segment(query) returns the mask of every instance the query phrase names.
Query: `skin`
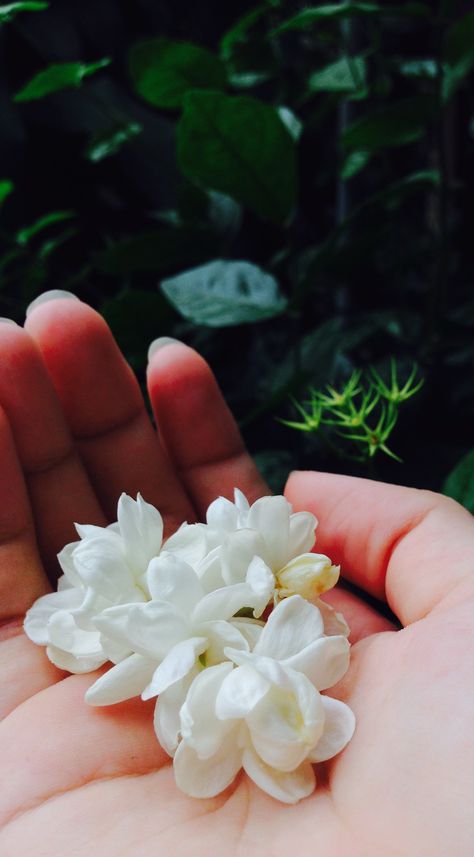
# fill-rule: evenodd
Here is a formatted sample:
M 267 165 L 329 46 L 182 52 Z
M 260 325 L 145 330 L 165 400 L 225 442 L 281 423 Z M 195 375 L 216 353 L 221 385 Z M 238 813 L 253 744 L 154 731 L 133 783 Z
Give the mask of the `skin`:
M 337 758 L 317 768 L 318 787 L 313 796 L 295 806 L 283 806 L 257 790 L 242 773 L 228 790 L 214 799 L 199 801 L 188 798 L 175 789 L 170 761 L 157 744 L 152 727 L 153 704 L 135 700 L 105 709 L 89 709 L 82 696 L 97 675 L 68 676 L 54 668 L 21 631 L 23 613 L 57 575 L 56 552 L 75 536 L 71 521 L 103 524 L 114 518 L 118 493 L 141 494 L 164 511 L 169 533 L 184 519 L 201 518 L 210 500 L 239 486 L 252 501 L 268 491 L 250 458 L 208 366 L 195 352 L 182 344 L 168 344 L 154 355 L 148 371 L 149 395 L 159 429 L 158 436 L 147 417 L 139 388 L 103 320 L 85 304 L 58 298 L 35 308 L 23 329 L 0 323 L 0 718 L 1 789 L 0 794 L 0 852 L 3 857 L 146 857 L 164 855 L 201 857 L 220 852 L 237 857 L 360 857 L 468 857 L 473 851 L 474 709 L 474 526 L 472 517 L 457 504 L 436 494 L 330 474 L 293 473 L 285 491 L 295 510 L 308 509 L 319 517 L 317 549 L 343 565 L 343 574 L 363 591 L 387 602 L 403 626 L 401 631 L 356 595 L 339 589 L 326 597 L 344 610 L 352 629 L 352 662 L 348 674 L 331 694 L 349 703 L 357 717 L 355 738 Z

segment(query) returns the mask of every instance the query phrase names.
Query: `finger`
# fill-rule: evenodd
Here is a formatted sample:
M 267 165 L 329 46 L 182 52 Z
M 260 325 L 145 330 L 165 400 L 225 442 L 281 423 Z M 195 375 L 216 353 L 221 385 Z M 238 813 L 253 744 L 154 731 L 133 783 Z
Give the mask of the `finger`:
M 0 377 L 0 405 L 4 410 L 9 421 L 31 501 L 40 552 L 46 569 L 52 576 L 57 574 L 56 555 L 66 543 L 78 539 L 72 522 L 85 520 L 99 524 L 104 523 L 103 513 L 72 442 L 60 405 L 40 353 L 28 333 L 16 325 L 0 325 L 0 359 L 2 366 Z
M 465 593 L 473 590 L 474 525 L 472 516 L 456 502 L 435 493 L 333 474 L 297 471 L 290 476 L 284 493 L 297 511 L 305 509 L 314 513 L 320 520 L 317 543 L 318 549 L 328 554 L 334 562 L 341 564 L 343 576 L 380 600 L 385 599 L 404 625 L 422 618 L 445 599 L 463 598 Z
M 239 487 L 251 502 L 270 491 L 247 452 L 235 421 L 223 398 L 210 367 L 194 350 L 176 341 L 166 340 L 151 347 L 147 378 L 150 399 L 162 440 L 201 518 L 210 502 L 220 495 L 231 496 L 234 488 Z
M 0 634 L 2 639 L 15 633 L 21 628 L 24 614 L 36 598 L 48 591 L 49 585 L 41 562 L 35 537 L 35 530 L 26 486 L 8 421 L 3 411 L 0 408 L 0 461 L 1 465 L 0 488 Z
M 82 302 L 58 298 L 36 306 L 29 315 L 26 327 L 38 344 L 62 405 L 68 424 L 92 483 L 109 519 L 115 521 L 118 498 L 123 491 L 131 495 L 141 492 L 146 500 L 157 506 L 164 515 L 170 529 L 186 519 L 193 520 L 193 510 L 159 441 L 148 417 L 137 381 L 121 353 L 107 325 L 100 315 Z

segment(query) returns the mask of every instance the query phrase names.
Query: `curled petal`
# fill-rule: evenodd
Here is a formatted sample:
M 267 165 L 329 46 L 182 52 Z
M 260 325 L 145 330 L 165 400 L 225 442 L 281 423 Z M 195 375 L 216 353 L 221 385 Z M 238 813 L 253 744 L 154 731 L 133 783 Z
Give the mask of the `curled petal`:
M 123 493 L 119 499 L 117 514 L 120 531 L 123 541 L 127 558 L 132 568 L 143 572 L 152 558 L 160 553 L 163 531 L 163 521 L 161 515 L 155 507 L 145 502 L 139 493 L 136 500 Z
M 154 727 L 156 735 L 160 744 L 170 756 L 174 756 L 179 742 L 181 725 L 180 716 L 180 710 L 186 698 L 187 693 L 192 682 L 198 673 L 199 668 L 195 667 L 180 681 L 172 685 L 158 697 L 155 708 L 154 717 Z
M 314 515 L 308 512 L 300 512 L 291 514 L 289 524 L 288 553 L 286 557 L 282 557 L 283 562 L 287 562 L 291 559 L 301 554 L 307 553 L 313 548 L 315 541 L 315 532 L 318 522 Z
M 36 644 L 46 646 L 50 640 L 48 628 L 48 624 L 52 616 L 59 610 L 70 610 L 80 605 L 84 596 L 83 590 L 68 588 L 57 592 L 49 593 L 39 598 L 27 612 L 24 623 L 24 630 L 28 637 Z
M 237 507 L 229 500 L 221 496 L 212 502 L 209 506 L 206 515 L 206 520 L 209 527 L 214 530 L 222 534 L 231 532 L 237 529 L 239 515 Z
M 179 744 L 174 759 L 174 772 L 177 785 L 184 793 L 192 797 L 203 798 L 209 798 L 219 794 L 231 784 L 241 767 L 242 752 L 235 740 L 231 738 L 214 755 L 206 759 L 200 759 L 195 750 L 184 741 Z
M 324 730 L 308 758 L 313 762 L 323 762 L 338 754 L 347 744 L 352 737 L 355 727 L 355 717 L 351 709 L 345 703 L 327 696 L 321 696 L 325 713 L 325 721 Z
M 133 582 L 130 570 L 125 560 L 120 539 L 116 534 L 111 534 L 104 531 L 105 536 L 81 541 L 74 551 L 73 558 L 75 567 L 81 580 L 84 585 L 91 588 L 115 604 L 122 593 L 130 588 Z
M 267 547 L 263 538 L 256 530 L 241 529 L 225 537 L 221 550 L 222 576 L 227 586 L 245 581 L 250 563 L 255 556 L 260 556 L 263 560 L 267 560 Z
M 291 506 L 283 496 L 262 497 L 251 506 L 248 516 L 247 526 L 258 531 L 263 538 L 266 548 L 264 559 L 275 572 L 282 564 L 282 557 L 286 560 L 288 551 L 289 529 Z
M 106 659 L 99 652 L 97 655 L 83 656 L 78 657 L 73 654 L 53 645 L 46 646 L 46 654 L 51 662 L 60 669 L 75 674 L 82 674 L 94 671 L 105 663 Z
M 156 666 L 155 662 L 138 654 L 134 653 L 103 674 L 87 691 L 85 695 L 86 702 L 93 706 L 102 706 L 115 704 L 140 695 L 146 685 L 150 679 Z
M 315 606 L 317 606 L 321 613 L 324 624 L 324 633 L 326 636 L 341 635 L 349 638 L 350 629 L 341 612 L 337 612 L 334 608 L 322 599 L 318 598 L 315 602 Z
M 217 694 L 215 712 L 217 717 L 222 720 L 244 718 L 254 709 L 266 694 L 270 691 L 271 683 L 264 677 L 249 665 L 243 665 L 232 671 L 225 677 Z
M 279 597 L 287 597 L 297 593 L 307 600 L 314 599 L 335 586 L 339 577 L 340 567 L 333 565 L 328 557 L 319 554 L 307 553 L 296 557 L 286 564 L 276 575 Z
M 194 568 L 198 563 L 204 559 L 209 550 L 209 541 L 207 529 L 203 524 L 190 524 L 184 523 L 173 535 L 169 537 L 163 545 L 162 550 L 172 554 L 178 557 L 190 565 Z
M 204 594 L 202 587 L 196 573 L 190 565 L 179 557 L 172 554 L 162 553 L 159 557 L 152 559 L 148 567 L 146 575 L 148 588 L 153 599 L 172 603 L 186 614 L 191 611 Z
M 156 668 L 149 684 L 143 689 L 142 698 L 147 700 L 165 691 L 172 685 L 184 678 L 195 667 L 197 658 L 207 648 L 208 642 L 205 637 L 195 637 L 178 642 L 168 653 L 160 665 Z
M 324 629 L 321 615 L 318 609 L 298 595 L 294 595 L 280 602 L 271 614 L 263 630 L 255 651 L 278 660 L 291 657 L 305 648 L 316 639 L 322 635 Z
M 224 652 L 225 648 L 229 646 L 239 650 L 247 651 L 249 648 L 246 637 L 242 634 L 237 626 L 232 622 L 221 620 L 213 620 L 211 621 L 202 623 L 196 627 L 196 632 L 204 636 L 207 642 L 207 646 L 203 660 L 206 666 L 210 666 L 220 663 L 226 659 Z
M 305 761 L 295 770 L 291 772 L 285 772 L 277 771 L 264 763 L 252 749 L 244 749 L 242 763 L 246 773 L 256 784 L 260 788 L 274 798 L 288 804 L 294 804 L 311 794 L 314 790 L 316 783 L 314 771 L 310 762 Z
M 96 627 L 106 636 L 116 643 L 126 646 L 145 657 L 153 657 L 158 660 L 162 660 L 174 645 L 189 636 L 188 624 L 182 612 L 168 602 L 152 601 L 145 604 L 126 604 L 106 609 L 93 620 Z
M 227 662 L 205 669 L 194 679 L 180 712 L 181 726 L 181 733 L 188 746 L 192 748 L 200 759 L 206 759 L 215 755 L 223 744 L 227 742 L 228 735 L 234 728 L 235 724 L 217 719 L 215 714 L 216 702 L 222 683 L 232 670 L 232 665 Z
M 330 636 L 320 638 L 293 656 L 283 660 L 282 664 L 306 675 L 307 677 L 318 690 L 323 690 L 334 686 L 344 675 L 349 667 L 350 657 L 350 645 L 345 636 Z

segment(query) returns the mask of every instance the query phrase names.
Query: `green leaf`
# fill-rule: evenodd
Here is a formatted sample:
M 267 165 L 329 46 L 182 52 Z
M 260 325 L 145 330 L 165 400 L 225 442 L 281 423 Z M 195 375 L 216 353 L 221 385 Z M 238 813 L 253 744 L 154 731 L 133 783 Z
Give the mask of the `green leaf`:
M 13 192 L 14 188 L 14 184 L 9 180 L 5 179 L 6 180 L 0 180 L 0 204 L 2 204 L 7 197 Z
M 422 137 L 427 123 L 433 114 L 434 108 L 434 101 L 431 96 L 423 95 L 418 95 L 391 104 L 368 113 L 350 125 L 342 135 L 342 145 L 347 149 L 373 151 L 384 148 L 404 145 L 415 141 Z
M 80 86 L 84 78 L 109 65 L 111 61 L 108 57 L 94 63 L 86 64 L 78 62 L 55 64 L 47 67 L 32 78 L 14 97 L 15 103 L 40 99 L 55 92 L 70 88 L 76 88 Z
M 280 293 L 277 281 L 270 275 L 255 265 L 244 261 L 217 260 L 185 272 L 161 283 L 161 288 L 168 299 L 181 315 L 195 323 L 213 327 L 220 327 L 261 321 L 281 314 L 287 306 L 287 301 Z
M 21 245 L 27 245 L 32 238 L 52 225 L 71 219 L 75 217 L 75 212 L 71 211 L 56 211 L 44 215 L 31 225 L 22 229 L 17 233 L 16 238 L 17 243 Z
M 275 109 L 253 98 L 241 96 L 231 97 L 212 91 L 200 92 L 187 93 L 184 103 L 184 111 L 177 130 L 178 144 L 178 160 L 183 174 L 208 188 L 226 193 L 264 218 L 273 222 L 283 223 L 289 219 L 295 204 L 296 190 L 296 150 L 294 141 Z
M 462 458 L 450 473 L 446 479 L 442 489 L 442 493 L 456 500 L 468 509 L 472 513 L 474 513 L 474 448 Z
M 85 151 L 85 155 L 87 159 L 94 163 L 100 162 L 105 158 L 115 154 L 124 145 L 129 142 L 142 133 L 142 126 L 136 122 L 130 122 L 125 124 L 113 127 L 101 132 L 93 137 L 88 144 Z
M 311 92 L 328 92 L 354 94 L 366 89 L 366 78 L 367 72 L 365 59 L 361 56 L 348 57 L 346 56 L 338 60 L 313 73 L 308 80 L 308 87 Z
M 115 276 L 128 275 L 141 272 L 158 273 L 165 273 L 176 270 L 187 264 L 191 265 L 201 262 L 216 252 L 216 240 L 209 230 L 183 227 L 174 229 L 158 229 L 137 235 L 114 244 L 101 253 L 97 259 L 97 266 L 106 273 Z
M 226 72 L 221 60 L 209 51 L 197 45 L 187 42 L 174 42 L 165 38 L 160 38 L 133 45 L 129 55 L 129 69 L 136 91 L 147 101 L 157 107 L 164 109 L 177 109 L 181 107 L 185 94 L 190 90 L 203 88 L 222 89 L 226 86 Z
M 359 16 L 401 17 L 406 16 L 427 16 L 431 13 L 428 7 L 420 3 L 408 3 L 396 6 L 385 5 L 369 2 L 343 2 L 332 4 L 326 4 L 305 9 L 283 22 L 269 34 L 274 35 L 291 30 L 305 30 L 319 22 L 327 20 L 336 20 Z
M 340 171 L 340 177 L 344 180 L 348 180 L 357 174 L 367 165 L 370 160 L 370 153 L 364 150 L 356 151 L 350 152 L 344 161 Z
M 10 22 L 19 12 L 38 11 L 43 11 L 49 7 L 49 2 L 16 2 L 0 6 L 0 24 Z
M 443 69 L 444 73 L 442 98 L 447 101 L 462 82 L 470 73 L 474 65 L 474 12 L 470 12 L 455 22 L 449 29 L 446 35 L 444 47 L 444 60 Z

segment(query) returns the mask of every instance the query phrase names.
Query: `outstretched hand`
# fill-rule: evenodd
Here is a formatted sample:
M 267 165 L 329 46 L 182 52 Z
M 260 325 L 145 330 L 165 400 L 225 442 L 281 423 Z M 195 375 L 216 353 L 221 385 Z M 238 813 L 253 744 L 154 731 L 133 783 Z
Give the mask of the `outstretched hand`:
M 342 609 L 352 628 L 352 666 L 333 694 L 350 703 L 358 723 L 353 740 L 341 755 L 317 768 L 318 787 L 313 796 L 294 807 L 282 806 L 255 788 L 242 774 L 226 792 L 205 802 L 187 798 L 176 789 L 169 759 L 156 743 L 149 705 L 133 701 L 104 709 L 90 709 L 83 696 L 96 675 L 68 676 L 56 669 L 22 633 L 23 612 L 55 581 L 57 552 L 75 537 L 73 521 L 103 525 L 114 518 L 119 493 L 140 493 L 163 512 L 169 533 L 184 520 L 199 519 L 211 500 L 239 486 L 251 501 L 268 490 L 244 448 L 236 426 L 206 363 L 187 346 L 166 340 L 152 355 L 148 371 L 148 390 L 159 433 L 151 425 L 138 385 L 103 320 L 89 306 L 60 297 L 34 307 L 24 328 L 0 323 L 0 718 L 0 754 L 3 783 L 0 800 L 0 853 L 6 857 L 81 857 L 93 851 L 104 857 L 206 855 L 224 848 L 228 854 L 281 857 L 293 851 L 301 857 L 363 857 L 401 855 L 408 857 L 467 857 L 473 852 L 474 824 L 470 808 L 474 774 L 472 674 L 474 665 L 474 526 L 471 516 L 455 503 L 430 493 L 327 474 L 295 473 L 285 491 L 294 508 L 312 510 L 320 520 L 317 548 L 342 564 L 343 573 L 363 590 L 387 601 L 404 626 L 401 632 L 358 597 L 341 589 L 325 596 Z

